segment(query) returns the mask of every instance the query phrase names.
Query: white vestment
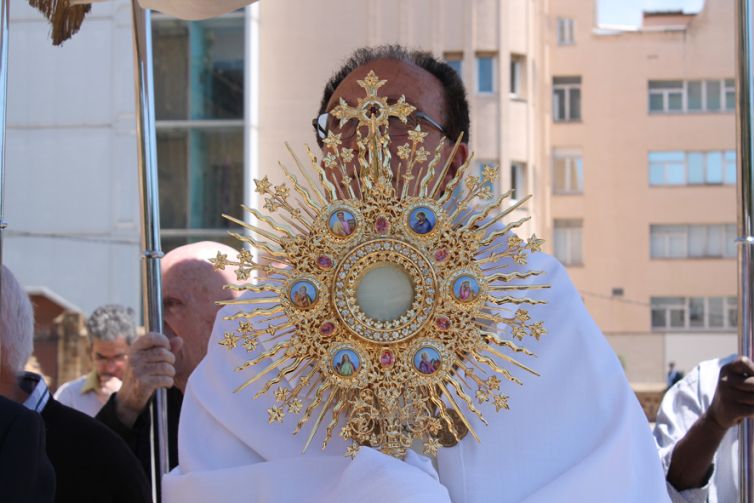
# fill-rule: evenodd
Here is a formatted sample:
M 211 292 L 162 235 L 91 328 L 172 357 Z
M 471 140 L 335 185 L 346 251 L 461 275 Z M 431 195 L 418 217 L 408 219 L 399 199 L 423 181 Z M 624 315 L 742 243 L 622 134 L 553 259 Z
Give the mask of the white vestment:
M 163 479 L 165 501 L 329 501 L 339 497 L 354 501 L 447 501 L 446 489 L 453 502 L 668 502 L 664 476 L 647 421 L 623 373 L 620 363 L 588 313 L 562 265 L 546 254 L 531 254 L 528 266 L 513 266 L 504 272 L 527 269 L 544 270 L 537 282 L 553 285 L 551 289 L 522 292 L 529 297 L 547 300 L 547 304 L 527 307 L 534 321 L 543 320 L 548 331 L 539 342 L 529 338 L 524 344 L 538 356 L 518 358 L 542 375 L 538 378 L 513 367 L 510 371 L 525 383 L 521 386 L 504 381 L 501 390 L 510 396 L 510 410 L 497 413 L 489 403 L 480 408 L 490 424 L 486 427 L 471 413 L 466 414 L 482 441 L 478 443 L 468 434 L 456 447 L 439 450 L 436 473 L 427 459 L 412 453 L 404 463 L 363 447 L 354 461 L 342 457 L 347 445 L 336 433 L 324 451 L 320 450 L 324 432 L 318 432 L 305 456 L 300 454 L 311 424 L 295 437 L 291 435 L 299 416 L 288 415 L 282 424 L 268 424 L 266 410 L 275 403 L 271 392 L 255 400 L 251 398 L 267 378 L 236 394 L 233 390 L 260 369 L 235 372 L 234 368 L 255 355 L 238 348 L 230 352 L 218 344 L 225 332 L 234 332 L 238 322 L 222 320 L 239 309 L 230 305 L 219 312 L 206 356 L 189 380 L 181 416 L 179 434 L 179 467 Z

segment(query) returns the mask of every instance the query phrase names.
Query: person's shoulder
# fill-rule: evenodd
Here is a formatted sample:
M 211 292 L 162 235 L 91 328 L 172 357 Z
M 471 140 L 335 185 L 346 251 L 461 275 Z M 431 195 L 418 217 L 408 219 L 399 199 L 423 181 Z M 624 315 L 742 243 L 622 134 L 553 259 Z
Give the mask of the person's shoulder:
M 688 375 L 690 376 L 696 375 L 698 379 L 710 378 L 716 381 L 721 368 L 737 359 L 738 355 L 734 353 L 725 357 L 711 359 L 699 362 Z
M 135 501 L 146 501 L 148 492 L 145 475 L 138 460 L 124 441 L 117 434 L 95 419 L 87 415 L 50 398 L 42 412 L 47 428 L 48 455 L 55 466 L 57 472 L 67 479 L 68 496 L 75 494 L 79 495 L 91 491 L 104 490 L 101 501 L 125 501 L 134 493 Z M 74 488 L 91 480 L 89 487 L 81 490 Z
M 3 501 L 52 501 L 55 488 L 55 473 L 45 449 L 45 425 L 40 415 L 21 404 L 0 396 L 0 487 Z
M 526 250 L 527 258 L 527 267 L 542 270 L 546 273 L 552 273 L 561 271 L 566 272 L 567 270 L 563 264 L 555 257 L 543 251 L 530 252 Z
M 716 366 L 714 367 L 720 368 L 725 365 L 732 362 L 738 358 L 738 354 L 736 352 L 725 357 L 708 360 L 699 364 L 701 365 L 708 365 L 711 367 Z
M 22 405 L 1 395 L 0 396 L 0 411 L 3 411 L 3 414 L 0 414 L 0 417 L 6 417 L 4 416 L 13 417 L 24 412 L 23 411 L 28 411 L 28 409 Z
M 57 390 L 54 395 L 55 399 L 60 400 L 60 397 L 64 396 L 68 396 L 79 391 L 82 388 L 83 384 L 87 377 L 87 375 L 83 375 L 73 380 L 63 383 Z
M 692 393 L 696 396 L 702 397 L 714 395 L 720 370 L 725 365 L 733 361 L 737 358 L 738 354 L 733 354 L 725 357 L 717 358 L 701 361 L 680 379 L 670 387 L 670 391 L 680 394 L 687 393 Z M 671 395 L 674 393 L 667 393 Z
M 526 263 L 517 263 L 511 269 L 511 271 L 529 272 L 538 272 L 534 278 L 528 278 L 524 280 L 520 280 L 520 284 L 540 284 L 547 285 L 548 289 L 541 295 L 545 298 L 552 298 L 557 295 L 559 300 L 562 301 L 562 294 L 569 294 L 580 300 L 581 297 L 572 281 L 568 270 L 558 259 L 551 255 L 541 251 L 533 252 L 525 251 Z
M 104 468 L 108 466 L 128 464 L 138 467 L 138 461 L 124 440 L 104 424 L 86 414 L 65 405 L 51 398 L 42 412 L 48 431 L 48 441 L 58 449 L 74 449 L 79 457 L 87 457 L 92 462 L 102 461 L 103 472 L 109 471 Z
M 98 450 L 105 446 L 111 446 L 115 449 L 129 450 L 119 437 L 106 426 L 90 416 L 71 407 L 64 405 L 51 397 L 41 414 L 50 428 L 61 430 L 61 434 L 69 435 L 77 438 L 77 442 L 94 442 L 92 448 Z
M 58 391 L 65 389 L 80 387 L 85 382 L 88 377 L 88 374 L 84 374 L 75 379 L 65 382 L 59 386 Z
M 38 428 L 41 432 L 43 428 L 43 421 L 40 415 L 21 404 L 0 395 L 0 446 L 6 434 L 14 434 L 10 431 L 15 431 L 19 429 L 27 431 L 32 431 Z
M 33 424 L 40 419 L 38 415 L 23 405 L 0 395 L 0 440 L 4 437 L 6 430 L 15 424 Z

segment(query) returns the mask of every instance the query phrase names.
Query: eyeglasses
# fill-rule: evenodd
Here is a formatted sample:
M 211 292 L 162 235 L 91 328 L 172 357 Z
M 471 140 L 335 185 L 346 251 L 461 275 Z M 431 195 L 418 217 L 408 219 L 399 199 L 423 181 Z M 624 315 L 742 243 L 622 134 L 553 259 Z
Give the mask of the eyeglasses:
M 329 132 L 341 135 L 341 140 L 349 140 L 356 134 L 357 128 L 357 121 L 354 119 L 348 120 L 341 128 L 339 120 L 326 111 L 311 121 L 320 141 L 326 139 Z M 427 114 L 420 111 L 417 111 L 408 116 L 406 123 L 403 123 L 398 117 L 390 117 L 388 121 L 388 133 L 391 138 L 403 138 L 407 136 L 409 131 L 415 129 L 421 121 L 425 122 L 447 136 L 446 129 L 437 121 Z
M 116 364 L 121 363 L 126 361 L 128 356 L 126 353 L 122 353 L 118 354 L 108 357 L 99 353 L 95 353 L 94 358 L 97 363 L 102 364 L 107 363 L 112 364 Z

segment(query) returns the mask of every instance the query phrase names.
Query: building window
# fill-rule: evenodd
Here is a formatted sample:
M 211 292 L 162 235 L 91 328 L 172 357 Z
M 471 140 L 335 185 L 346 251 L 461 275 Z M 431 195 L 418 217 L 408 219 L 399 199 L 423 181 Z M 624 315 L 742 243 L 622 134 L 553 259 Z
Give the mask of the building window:
M 735 85 L 732 79 L 716 80 L 650 80 L 648 84 L 649 102 L 649 113 L 685 113 L 731 111 L 735 109 Z
M 509 92 L 511 97 L 516 98 L 525 98 L 526 80 L 525 72 L 526 68 L 526 61 L 524 56 L 512 54 L 510 58 L 510 73 Z
M 651 297 L 651 325 L 653 329 L 700 330 L 734 330 L 737 325 L 737 297 Z
M 727 320 L 727 325 L 731 327 L 737 327 L 738 302 L 736 297 L 728 297 L 726 301 L 725 308 L 725 313 Z
M 446 62 L 449 66 L 455 70 L 459 77 L 463 77 L 463 52 L 446 52 L 444 56 Z
M 698 185 L 736 184 L 736 152 L 732 150 L 721 151 L 661 151 L 649 152 L 648 156 L 649 166 L 649 181 L 651 186 Z
M 522 162 L 512 162 L 510 167 L 511 187 L 512 192 L 511 197 L 512 200 L 519 200 L 526 196 L 527 192 L 526 183 L 526 164 Z
M 557 41 L 558 45 L 562 46 L 567 45 L 571 45 L 575 43 L 574 32 L 574 19 L 568 18 L 562 18 L 558 17 L 557 20 Z
M 696 224 L 692 225 L 650 225 L 650 257 L 655 258 L 671 258 L 676 259 L 699 258 L 735 258 L 737 254 L 735 242 L 736 238 L 736 224 Z
M 686 325 L 686 299 L 683 297 L 651 297 L 651 322 L 652 328 L 684 328 Z
M 684 89 L 684 81 L 678 81 L 649 81 L 649 108 L 650 112 L 662 112 L 683 111 Z
M 190 22 L 167 18 L 155 19 L 153 24 L 155 105 L 161 212 L 162 246 L 166 251 L 189 242 L 209 239 L 222 241 L 227 237 L 228 222 L 221 218 L 221 213 L 237 213 L 243 200 L 244 172 L 244 14 L 235 13 L 220 18 Z
M 485 186 L 489 189 L 494 198 L 500 195 L 500 171 L 498 170 L 496 179 L 490 182 L 486 182 Z M 477 176 L 482 177 L 483 169 L 488 166 L 492 167 L 496 167 L 499 165 L 498 161 L 487 160 L 475 161 Z
M 736 107 L 736 98 L 735 81 L 732 79 L 726 79 L 724 82 L 725 104 L 725 109 L 729 111 L 734 111 Z
M 477 65 L 477 92 L 479 93 L 486 94 L 493 93 L 495 88 L 495 56 L 490 54 L 481 54 L 476 57 Z
M 553 194 L 579 194 L 583 193 L 583 162 L 580 152 L 568 150 L 553 150 Z
M 554 232 L 553 237 L 554 253 L 555 257 L 565 265 L 579 265 L 583 264 L 582 253 L 582 221 L 575 219 L 556 219 L 554 222 Z
M 553 77 L 553 118 L 555 122 L 579 121 L 581 118 L 581 77 Z

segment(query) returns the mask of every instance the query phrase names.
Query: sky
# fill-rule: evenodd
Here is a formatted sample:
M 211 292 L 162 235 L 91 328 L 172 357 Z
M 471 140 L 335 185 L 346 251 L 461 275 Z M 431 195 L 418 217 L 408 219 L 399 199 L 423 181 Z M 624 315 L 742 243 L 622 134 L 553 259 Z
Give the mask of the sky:
M 704 0 L 598 0 L 598 20 L 600 24 L 621 25 L 637 26 L 641 24 L 641 15 L 643 10 L 677 10 L 682 9 L 688 12 L 696 12 L 700 10 L 704 4 Z

